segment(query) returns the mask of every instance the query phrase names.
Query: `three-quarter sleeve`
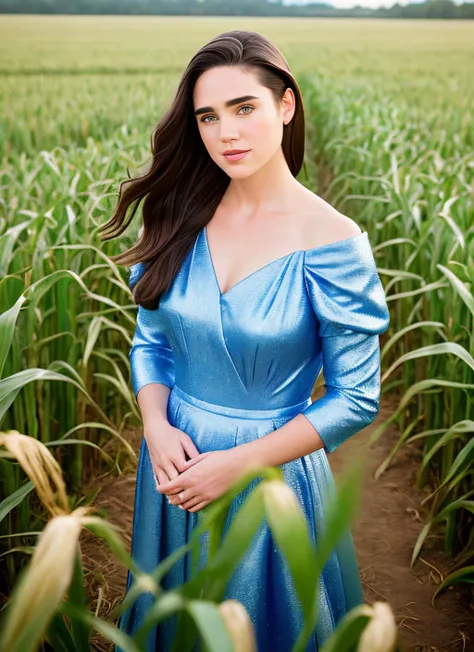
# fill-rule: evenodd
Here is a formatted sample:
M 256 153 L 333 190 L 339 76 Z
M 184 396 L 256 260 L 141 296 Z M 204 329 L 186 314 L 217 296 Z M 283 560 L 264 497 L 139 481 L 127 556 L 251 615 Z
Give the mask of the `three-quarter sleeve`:
M 136 326 L 129 355 L 131 370 L 131 381 L 133 390 L 136 398 L 140 389 L 144 386 L 151 383 L 160 383 L 172 388 L 175 381 L 175 371 L 173 353 L 166 335 L 160 309 L 154 310 L 148 310 L 139 305 L 137 315 Z M 129 287 L 133 288 L 145 269 L 142 263 L 138 263 L 130 267 Z
M 305 257 L 305 281 L 308 294 L 319 323 L 319 332 L 326 394 L 306 408 L 302 413 L 311 423 L 323 441 L 326 453 L 331 453 L 348 438 L 361 430 L 374 420 L 379 411 L 381 385 L 380 380 L 380 347 L 379 336 L 389 328 L 390 316 L 383 287 L 377 271 L 367 232 L 363 232 L 357 236 L 330 246 L 308 251 Z

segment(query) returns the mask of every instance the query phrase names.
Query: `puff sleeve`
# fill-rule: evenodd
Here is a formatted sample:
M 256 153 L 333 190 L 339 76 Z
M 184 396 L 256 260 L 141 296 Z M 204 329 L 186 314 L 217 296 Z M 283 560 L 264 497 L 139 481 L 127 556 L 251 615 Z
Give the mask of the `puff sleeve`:
M 136 326 L 129 355 L 131 370 L 131 380 L 133 390 L 136 398 L 140 389 L 144 386 L 151 383 L 160 383 L 172 388 L 175 380 L 175 373 L 173 353 L 166 336 L 162 321 L 162 315 L 159 308 L 155 310 L 148 310 L 138 305 Z M 129 285 L 132 289 L 144 271 L 144 266 L 141 262 L 130 267 Z
M 379 412 L 380 389 L 380 349 L 379 336 L 389 328 L 390 318 L 383 286 L 379 278 L 367 231 L 356 236 L 315 250 L 308 250 L 305 255 L 304 269 L 306 288 L 313 308 L 318 320 L 326 394 L 308 406 L 302 413 L 311 422 L 323 441 L 327 453 L 333 452 L 339 445 L 373 421 Z

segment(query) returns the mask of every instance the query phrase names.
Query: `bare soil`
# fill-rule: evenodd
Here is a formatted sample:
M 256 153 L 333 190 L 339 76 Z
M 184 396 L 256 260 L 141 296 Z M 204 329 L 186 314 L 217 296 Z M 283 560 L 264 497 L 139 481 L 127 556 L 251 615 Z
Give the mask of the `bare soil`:
M 389 427 L 377 444 L 369 449 L 366 441 L 379 422 L 393 413 L 394 406 L 390 399 L 383 399 L 380 412 L 374 423 L 348 440 L 328 458 L 336 481 L 354 456 L 366 455 L 363 497 L 358 515 L 352 528 L 366 603 L 385 601 L 390 603 L 398 625 L 401 645 L 404 652 L 467 652 L 474 649 L 474 603 L 472 590 L 466 584 L 442 591 L 432 605 L 432 597 L 436 588 L 449 571 L 450 560 L 444 552 L 442 533 L 438 532 L 429 537 L 415 564 L 410 568 L 412 551 L 427 514 L 427 508 L 420 505 L 426 493 L 416 488 L 415 479 L 421 453 L 412 445 L 404 446 L 388 469 L 378 480 L 374 479 L 375 470 L 392 449 L 400 434 L 395 426 Z M 90 609 L 103 618 L 109 618 L 113 607 L 123 598 L 127 574 L 102 543 L 85 531 L 81 539 Z M 103 515 L 122 529 L 124 538 L 130 551 L 135 483 L 135 468 L 130 464 L 123 476 L 91 477 L 84 491 L 86 496 L 99 491 L 93 503 L 103 510 Z M 138 455 L 141 431 L 129 432 L 129 440 Z M 98 636 L 93 642 L 93 649 L 105 651 L 113 648 Z

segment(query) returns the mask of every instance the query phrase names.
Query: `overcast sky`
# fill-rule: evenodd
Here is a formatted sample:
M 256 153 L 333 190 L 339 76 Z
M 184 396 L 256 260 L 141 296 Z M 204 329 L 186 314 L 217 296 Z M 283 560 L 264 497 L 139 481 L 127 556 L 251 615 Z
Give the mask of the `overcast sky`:
M 392 6 L 396 2 L 393 0 L 359 0 L 356 2 L 352 0 L 330 0 L 330 3 L 336 7 L 341 8 L 349 8 L 353 7 L 357 5 L 365 7 L 375 8 L 383 6 L 388 7 Z M 408 3 L 403 0 L 399 0 L 399 4 L 404 5 Z
M 341 8 L 349 8 L 353 7 L 357 5 L 365 7 L 376 8 L 382 6 L 389 7 L 396 3 L 391 0 L 388 1 L 384 0 L 359 0 L 355 2 L 352 0 L 330 0 L 330 4 L 336 7 Z M 405 2 L 400 0 L 399 4 L 408 4 Z
M 383 6 L 388 7 L 393 6 L 397 1 L 397 0 L 320 0 L 336 7 L 345 9 L 353 7 L 357 5 L 365 7 L 375 8 Z M 309 4 L 309 3 L 317 0 L 286 0 L 283 4 Z M 408 4 L 408 0 L 398 0 L 398 4 L 404 5 Z

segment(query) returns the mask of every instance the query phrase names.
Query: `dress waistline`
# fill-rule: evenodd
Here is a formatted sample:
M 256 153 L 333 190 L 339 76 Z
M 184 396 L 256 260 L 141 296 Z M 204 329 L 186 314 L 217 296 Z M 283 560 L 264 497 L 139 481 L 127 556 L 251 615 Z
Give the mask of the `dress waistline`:
M 253 409 L 239 408 L 208 402 L 193 396 L 189 394 L 175 384 L 172 389 L 172 393 L 177 395 L 181 399 L 190 404 L 208 411 L 222 415 L 253 419 L 262 419 L 275 418 L 295 415 L 303 410 L 312 403 L 311 397 L 299 403 L 272 409 Z

